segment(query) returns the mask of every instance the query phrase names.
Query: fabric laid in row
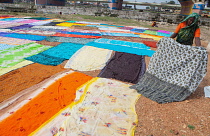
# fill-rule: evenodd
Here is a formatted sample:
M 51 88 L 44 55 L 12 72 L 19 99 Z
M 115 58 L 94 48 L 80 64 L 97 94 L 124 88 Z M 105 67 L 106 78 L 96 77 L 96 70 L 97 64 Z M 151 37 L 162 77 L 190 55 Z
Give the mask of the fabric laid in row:
M 116 40 L 101 38 L 99 39 L 97 39 L 92 42 L 87 43 L 86 45 L 88 46 L 92 46 L 96 47 L 101 48 L 112 50 L 120 52 L 130 53 L 133 54 L 142 55 L 146 55 L 151 57 L 155 51 L 150 49 L 151 48 L 142 43 L 131 42 Z
M 19 92 L 15 94 L 9 98 L 0 103 L 0 110 L 3 112 L 0 112 L 0 121 L 1 121 L 12 115 L 14 113 L 19 109 L 29 102 L 31 100 L 36 97 L 39 93 L 43 92 L 48 86 L 52 84 L 57 80 L 75 71 L 63 70 L 65 71 L 62 71 L 53 75 L 46 79 L 38 83 L 33 85 L 28 88 L 24 89 Z
M 66 42 L 80 44 L 86 44 L 86 43 L 94 41 L 94 39 L 88 38 L 83 38 L 69 37 L 60 37 L 54 36 L 50 36 L 48 37 L 44 40 L 51 42 Z
M 0 135 L 4 135 L 5 136 L 10 135 L 17 136 L 28 135 L 34 131 L 58 112 L 74 101 L 76 94 L 76 89 L 88 81 L 92 79 L 93 78 L 89 76 L 78 72 L 73 72 L 57 80 L 46 88 L 43 88 L 43 91 L 36 96 L 36 97 L 32 99 L 27 103 L 15 112 L 5 119 L 0 122 Z
M 77 90 L 76 95 L 75 101 L 65 109 L 62 110 L 38 129 L 29 135 L 61 135 L 59 136 L 68 135 L 95 135 L 99 136 L 106 135 L 124 135 L 129 136 L 134 134 L 134 130 L 136 126 L 137 122 L 137 116 L 135 112 L 135 104 L 140 96 L 134 89 L 129 89 L 130 85 L 114 80 L 103 78 L 98 78 L 96 77 L 87 83 Z
M 69 68 L 80 71 L 88 71 L 99 70 L 103 68 L 106 64 L 106 63 L 109 59 L 111 57 L 113 50 L 103 49 L 89 46 L 85 46 L 79 50 L 69 59 L 64 68 Z
M 45 51 L 35 55 L 25 58 L 27 60 L 28 60 L 38 63 L 46 65 L 51 65 L 55 66 L 60 64 L 64 61 L 69 59 L 75 52 L 84 46 L 85 45 L 80 44 L 66 43 L 62 43 Z
M 137 83 L 139 80 L 144 74 L 146 70 L 145 56 L 120 52 L 115 52 L 115 54 L 101 71 L 98 77 L 109 78 L 111 78 L 126 82 L 133 83 Z
M 59 66 L 54 66 L 42 65 L 37 63 L 29 64 L 31 65 L 26 64 L 26 63 L 31 61 L 27 61 L 27 62 L 23 61 L 24 62 L 19 63 L 16 65 L 14 67 L 18 65 L 19 66 L 22 68 L 16 69 L 12 69 L 13 67 L 10 67 L 5 69 L 1 69 L 1 71 L 4 71 L 8 69 L 11 70 L 13 70 L 8 73 L 4 73 L 4 74 L 0 76 L 1 85 L 1 89 L 0 102 L 1 102 L 15 95 L 25 89 L 37 84 L 47 78 L 48 78 L 57 73 L 66 70 L 62 67 L 64 66 L 57 65 Z M 21 67 L 23 65 L 27 65 L 23 67 Z
M 36 41 L 24 39 L 15 38 L 5 37 L 1 37 L 0 35 L 0 42 L 1 44 L 16 45 L 21 45 L 31 43 Z
M 24 58 L 27 57 L 31 56 L 48 49 L 52 47 L 48 46 L 47 46 L 35 43 L 30 43 L 22 45 L 12 47 L 6 50 L 1 52 L 0 57 L 1 58 L 3 59 L 0 59 L 0 68 L 7 68 L 15 65 L 19 63 L 20 62 L 24 61 Z

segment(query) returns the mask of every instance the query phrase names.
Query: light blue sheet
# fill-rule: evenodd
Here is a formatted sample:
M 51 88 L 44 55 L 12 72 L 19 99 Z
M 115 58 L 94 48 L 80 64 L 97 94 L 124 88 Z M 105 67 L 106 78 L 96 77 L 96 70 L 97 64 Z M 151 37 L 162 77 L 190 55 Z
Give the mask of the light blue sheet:
M 121 45 L 119 40 L 113 40 L 101 38 L 102 39 L 98 39 L 92 42 L 90 42 L 85 45 L 90 46 L 91 46 L 100 48 L 112 50 L 122 52 L 134 54 L 141 55 L 146 55 L 150 57 L 155 53 L 155 51 L 150 49 L 150 48 L 145 45 L 139 44 L 139 46 L 136 45 L 138 44 L 129 44 L 129 41 L 127 45 L 124 45 L 123 40 Z
M 36 41 L 40 41 L 45 39 L 46 37 L 47 36 L 42 36 L 36 35 L 24 34 L 13 33 L 9 34 L 3 36 L 5 37 L 9 37 L 23 39 L 31 40 Z
M 34 61 L 32 62 L 39 63 L 45 65 L 54 65 L 52 66 L 58 65 L 63 62 L 63 61 L 68 59 L 77 51 L 85 45 L 80 44 L 68 43 L 62 43 L 58 45 L 47 50 L 36 55 L 34 55 L 30 57 L 24 58 L 27 60 Z
M 2 52 L 2 51 L 15 46 L 15 45 L 2 44 L 0 44 L 0 52 Z

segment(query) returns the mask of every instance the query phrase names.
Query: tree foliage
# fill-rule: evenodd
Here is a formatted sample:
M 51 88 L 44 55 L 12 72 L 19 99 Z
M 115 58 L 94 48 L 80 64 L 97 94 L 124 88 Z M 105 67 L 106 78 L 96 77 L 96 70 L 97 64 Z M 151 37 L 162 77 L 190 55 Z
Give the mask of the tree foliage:
M 175 1 L 172 0 L 167 3 L 168 4 L 175 4 Z

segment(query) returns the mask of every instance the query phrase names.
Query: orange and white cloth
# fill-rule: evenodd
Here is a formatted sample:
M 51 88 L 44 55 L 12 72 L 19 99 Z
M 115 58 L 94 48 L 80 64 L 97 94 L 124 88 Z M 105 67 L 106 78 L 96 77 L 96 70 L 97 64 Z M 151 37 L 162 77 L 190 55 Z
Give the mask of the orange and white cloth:
M 72 135 L 96 136 L 100 136 L 104 135 L 109 136 L 113 135 L 118 136 L 122 135 L 129 136 L 134 134 L 134 130 L 136 126 L 137 122 L 137 116 L 135 112 L 135 104 L 138 99 L 140 95 L 134 90 L 129 88 L 130 85 L 115 80 L 104 78 L 100 78 L 96 77 L 83 86 L 77 90 L 76 95 L 75 101 L 65 109 L 60 111 L 57 115 L 52 118 L 38 129 L 30 135 L 43 135 L 47 136 L 52 135 L 57 135 L 61 136 L 66 135 L 74 136 Z

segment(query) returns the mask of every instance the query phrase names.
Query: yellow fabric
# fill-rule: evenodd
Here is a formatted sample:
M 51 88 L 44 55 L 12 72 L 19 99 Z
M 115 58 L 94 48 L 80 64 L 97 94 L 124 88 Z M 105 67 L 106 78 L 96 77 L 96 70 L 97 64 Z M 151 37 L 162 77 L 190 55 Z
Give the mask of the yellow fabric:
M 164 36 L 158 36 L 145 34 L 139 34 L 141 38 L 149 38 L 153 39 L 157 41 L 158 41 Z
M 82 48 L 69 59 L 64 68 L 70 68 L 75 70 L 84 71 L 90 71 L 102 69 L 106 64 L 106 63 L 111 56 L 112 54 L 112 50 L 98 48 L 96 47 L 86 46 Z M 84 57 L 85 56 L 87 57 Z
M 28 136 L 44 135 L 52 135 L 51 130 L 51 128 L 55 128 L 56 125 L 56 128 L 61 126 L 63 122 L 63 120 L 64 120 L 69 116 L 67 115 L 63 116 L 62 113 L 68 113 L 69 110 L 72 109 L 73 106 L 77 104 L 82 102 L 84 100 L 86 92 L 87 92 L 87 89 L 84 88 L 86 88 L 88 84 L 90 84 L 94 82 L 99 78 L 97 77 L 89 81 L 85 84 L 81 86 L 77 89 L 76 96 L 75 100 L 71 104 L 67 106 L 63 109 L 61 110 L 50 119 L 44 123 L 37 129 Z M 80 90 L 85 90 L 85 92 L 81 92 Z
M 23 61 L 13 66 L 8 68 L 4 68 L 0 69 L 0 76 L 11 71 L 22 67 L 33 63 L 35 62 L 24 60 L 26 61 Z
M 86 26 L 86 24 L 83 24 L 73 23 L 63 22 L 65 23 L 60 23 L 55 25 L 61 26 L 70 27 L 76 25 L 82 26 Z
M 109 79 L 96 77 L 78 89 L 76 93 L 76 97 L 74 101 L 68 108 L 61 111 L 43 125 L 38 129 L 30 135 L 55 135 L 59 136 L 66 135 L 95 135 L 99 136 L 104 135 L 110 136 L 108 135 L 124 135 L 129 136 L 134 135 L 134 131 L 136 127 L 137 121 L 137 116 L 135 110 L 135 106 L 136 102 L 140 96 L 135 89 L 129 89 L 130 85 L 120 82 L 116 80 Z

